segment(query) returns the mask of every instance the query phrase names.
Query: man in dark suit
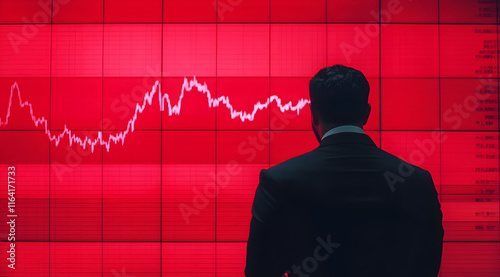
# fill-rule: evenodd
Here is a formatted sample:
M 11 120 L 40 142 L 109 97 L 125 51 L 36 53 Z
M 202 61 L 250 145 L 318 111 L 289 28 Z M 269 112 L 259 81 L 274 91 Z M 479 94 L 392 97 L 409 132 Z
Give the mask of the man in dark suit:
M 442 215 L 437 193 L 430 172 L 410 164 L 378 148 L 362 128 L 366 123 L 372 107 L 368 104 L 369 84 L 361 71 L 340 65 L 335 65 L 321 70 L 310 81 L 310 104 L 312 119 L 312 128 L 320 144 L 316 149 L 286 161 L 261 172 L 252 208 L 252 216 L 248 241 L 245 273 L 246 277 L 277 277 L 283 275 L 305 277 L 311 276 L 360 277 L 433 277 L 437 276 L 440 268 L 443 238 Z

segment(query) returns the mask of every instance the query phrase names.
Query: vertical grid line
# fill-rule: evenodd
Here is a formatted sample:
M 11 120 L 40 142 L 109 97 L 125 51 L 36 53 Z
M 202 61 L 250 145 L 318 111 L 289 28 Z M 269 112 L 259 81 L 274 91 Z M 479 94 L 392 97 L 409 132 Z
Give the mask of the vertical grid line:
M 328 0 L 325 0 L 325 25 L 328 21 L 327 17 L 328 13 L 328 9 L 327 11 L 328 7 Z
M 164 275 L 163 274 L 162 270 L 163 260 L 163 113 L 164 112 L 160 111 L 160 276 Z M 164 44 L 163 46 L 164 40 L 164 0 L 162 0 L 161 23 L 161 49 L 160 51 L 161 55 L 160 64 L 160 87 L 158 93 L 160 97 L 160 92 L 163 88 L 163 58 Z M 161 98 L 159 103 L 163 104 L 163 100 Z
M 381 14 L 381 0 L 379 0 L 379 6 L 378 17 L 379 23 L 378 21 L 379 29 L 379 145 L 381 149 L 382 147 L 382 70 L 381 72 L 382 66 L 381 54 L 382 52 L 382 35 Z
M 102 145 L 101 148 L 101 276 L 104 276 L 104 238 L 103 234 L 104 230 L 104 188 L 103 190 L 104 184 L 104 173 L 103 175 L 104 167 L 104 151 L 102 151 Z M 102 47 L 101 52 L 102 50 L 101 81 L 101 122 L 104 122 L 104 42 L 105 26 L 104 22 L 105 18 L 104 19 L 105 13 L 105 0 L 103 0 L 103 12 L 102 19 L 103 17 L 102 26 Z M 101 132 L 104 133 L 104 124 L 101 124 Z
M 214 273 L 217 277 L 217 245 L 218 247 L 217 238 L 217 220 L 218 188 L 218 182 L 217 178 L 218 174 L 218 164 L 217 159 L 218 155 L 217 150 L 218 152 L 218 138 L 217 134 L 218 124 L 218 111 L 219 107 L 217 106 L 215 109 L 215 151 L 214 160 L 215 176 L 214 185 L 215 189 L 214 216 L 214 238 L 213 236 L 214 242 Z M 219 26 L 218 17 L 218 0 L 215 0 L 216 9 L 215 10 L 215 32 L 216 30 L 215 37 L 215 91 L 216 99 L 218 96 L 218 38 L 219 40 L 218 33 L 218 24 Z
M 496 26 L 497 30 L 497 47 L 496 51 L 497 65 L 497 137 L 498 157 L 497 155 L 498 161 L 498 165 L 500 169 L 500 137 L 498 135 L 500 132 L 500 60 L 499 55 L 500 51 L 499 40 L 499 17 L 500 19 L 499 10 L 499 3 L 500 2 L 496 1 L 497 24 Z M 499 182 L 497 191 L 500 191 L 500 182 Z M 498 242 L 500 242 L 500 233 L 499 234 Z M 499 181 L 500 179 L 500 170 L 499 171 Z M 499 211 L 500 209 L 500 200 L 499 202 Z M 499 219 L 499 224 L 500 222 L 500 217 Z M 500 243 L 499 244 L 499 249 L 500 247 Z M 500 194 L 499 197 L 500 199 Z
M 438 119 L 439 132 L 440 136 L 439 137 L 439 174 L 439 189 L 438 198 L 441 203 L 442 197 L 442 144 L 441 140 L 442 136 L 442 131 L 443 133 L 441 122 L 441 104 L 442 106 L 441 97 L 442 99 L 441 92 L 441 58 L 440 53 L 441 55 L 441 49 L 440 22 L 440 0 L 438 0 L 438 25 L 437 23 L 438 29 L 438 88 L 439 92 L 438 107 L 438 113 L 439 121 Z
M 271 84 L 272 81 L 271 72 L 271 24 L 268 24 L 268 74 L 269 78 L 268 83 L 269 89 L 268 94 L 268 98 L 270 101 L 272 85 Z M 268 111 L 268 133 L 269 137 L 268 154 L 268 167 L 270 167 L 271 163 L 271 125 L 270 127 L 271 121 L 271 102 L 269 102 L 269 105 L 267 109 Z M 270 21 L 270 16 L 271 0 L 269 0 L 269 23 Z
M 327 10 L 328 4 L 328 0 L 325 0 L 325 67 L 327 67 L 329 66 L 328 61 L 328 49 L 329 45 L 328 42 L 328 21 L 327 16 L 328 14 Z
M 48 269 L 49 277 L 51 276 L 51 215 L 50 211 L 51 207 L 50 202 L 51 204 L 51 174 L 52 170 L 51 165 L 51 143 L 50 139 L 48 143 L 49 145 L 48 161 L 49 165 L 49 175 L 48 180 L 49 178 L 48 191 L 48 261 L 49 259 L 48 265 Z M 50 21 L 51 19 L 50 32 L 50 55 L 49 60 L 50 58 L 49 65 L 49 121 L 45 124 L 47 124 L 47 129 L 49 129 L 52 121 L 51 114 L 51 106 L 52 94 L 51 96 L 52 88 L 52 56 L 53 46 L 52 48 L 53 40 L 53 0 L 51 0 L 51 16 Z

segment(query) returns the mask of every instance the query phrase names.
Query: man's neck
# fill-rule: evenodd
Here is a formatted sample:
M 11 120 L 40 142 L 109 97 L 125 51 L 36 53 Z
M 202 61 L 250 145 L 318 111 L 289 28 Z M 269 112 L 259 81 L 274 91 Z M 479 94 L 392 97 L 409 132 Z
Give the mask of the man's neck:
M 360 133 L 364 134 L 363 128 L 357 125 L 336 125 L 336 126 L 331 128 L 324 133 L 321 139 L 322 141 L 325 137 L 338 133 L 349 132 Z
M 324 125 L 325 127 L 325 134 L 328 130 L 341 126 L 343 126 L 347 125 L 352 126 L 356 126 L 360 128 L 363 128 L 363 125 L 359 123 L 353 123 L 351 124 L 328 124 Z

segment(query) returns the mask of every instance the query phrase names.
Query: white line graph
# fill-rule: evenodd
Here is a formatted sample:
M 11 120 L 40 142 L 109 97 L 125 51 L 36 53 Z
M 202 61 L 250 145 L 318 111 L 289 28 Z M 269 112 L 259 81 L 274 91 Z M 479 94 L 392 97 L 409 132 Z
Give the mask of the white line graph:
M 309 99 L 300 98 L 295 105 L 290 101 L 284 104 L 280 98 L 276 95 L 272 95 L 267 98 L 265 102 L 258 102 L 254 104 L 253 110 L 249 111 L 236 110 L 231 104 L 228 96 L 222 96 L 213 98 L 209 89 L 206 83 L 201 84 L 195 76 L 189 80 L 185 76 L 178 101 L 173 106 L 168 93 L 162 93 L 160 82 L 156 81 L 151 90 L 145 93 L 142 103 L 137 103 L 135 107 L 135 113 L 128 122 L 125 130 L 115 134 L 111 134 L 105 139 L 102 132 L 98 130 L 96 139 L 89 138 L 88 136 L 82 137 L 75 134 L 65 124 L 63 132 L 56 135 L 51 132 L 48 127 L 48 120 L 44 117 L 39 117 L 35 116 L 32 104 L 27 101 L 23 101 L 21 95 L 21 91 L 16 81 L 11 87 L 9 102 L 5 120 L 0 119 L 0 127 L 8 125 L 15 92 L 17 92 L 18 103 L 21 108 L 28 107 L 31 118 L 35 126 L 43 126 L 48 139 L 53 142 L 58 146 L 62 139 L 68 137 L 70 147 L 74 143 L 78 144 L 84 149 L 90 147 L 93 153 L 96 145 L 104 146 L 108 152 L 112 144 L 124 144 L 127 135 L 134 132 L 135 122 L 146 108 L 153 105 L 154 96 L 158 95 L 157 99 L 161 113 L 167 111 L 169 116 L 176 115 L 180 115 L 182 101 L 186 92 L 190 92 L 195 88 L 199 92 L 205 95 L 207 99 L 208 107 L 211 108 L 222 106 L 226 107 L 230 111 L 231 119 L 239 119 L 243 122 L 248 121 L 253 121 L 256 113 L 261 110 L 268 108 L 270 104 L 274 102 L 281 112 L 290 111 L 296 112 L 300 114 L 301 109 L 311 102 Z

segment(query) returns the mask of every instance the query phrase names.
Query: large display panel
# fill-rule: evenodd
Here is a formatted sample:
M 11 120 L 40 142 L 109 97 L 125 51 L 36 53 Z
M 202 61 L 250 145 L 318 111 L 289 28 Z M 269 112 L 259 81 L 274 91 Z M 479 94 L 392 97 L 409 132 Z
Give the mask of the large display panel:
M 498 43 L 499 4 L 494 0 L 351 0 L 347 1 L 321 0 L 298 1 L 282 0 L 90 0 L 0 0 L 0 177 L 0 215 L 6 223 L 0 225 L 0 276 L 243 276 L 251 206 L 260 171 L 318 146 L 310 127 L 308 81 L 320 68 L 339 63 L 362 70 L 370 83 L 372 112 L 365 130 L 379 147 L 431 172 L 442 205 L 445 233 L 441 277 L 491 277 L 500 275 L 499 68 Z

